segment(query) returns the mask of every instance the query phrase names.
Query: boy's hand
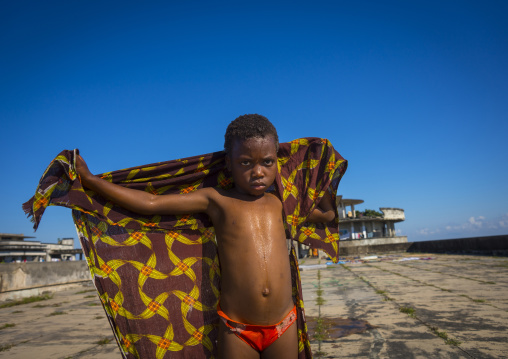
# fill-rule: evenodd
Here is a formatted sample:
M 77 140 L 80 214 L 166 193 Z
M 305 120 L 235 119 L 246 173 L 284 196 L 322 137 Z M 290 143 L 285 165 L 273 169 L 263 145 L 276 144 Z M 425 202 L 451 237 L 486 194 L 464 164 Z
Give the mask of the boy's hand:
M 317 223 L 327 223 L 335 219 L 335 213 L 334 204 L 332 203 L 332 199 L 330 193 L 326 191 L 319 204 L 312 212 L 307 219 L 308 222 Z
M 158 195 L 151 194 L 144 191 L 131 189 L 114 184 L 92 174 L 81 156 L 77 154 L 76 161 L 76 170 L 83 186 L 93 191 L 118 205 L 136 213 L 153 215 L 154 214 L 185 214 L 202 212 L 206 214 L 210 204 L 210 196 L 217 193 L 214 189 L 201 189 L 188 194 L 182 195 L 178 194 Z
M 93 176 L 93 175 L 89 170 L 86 164 L 86 163 L 80 155 L 78 155 L 76 159 L 76 170 L 82 182 L 86 182 L 89 178 Z

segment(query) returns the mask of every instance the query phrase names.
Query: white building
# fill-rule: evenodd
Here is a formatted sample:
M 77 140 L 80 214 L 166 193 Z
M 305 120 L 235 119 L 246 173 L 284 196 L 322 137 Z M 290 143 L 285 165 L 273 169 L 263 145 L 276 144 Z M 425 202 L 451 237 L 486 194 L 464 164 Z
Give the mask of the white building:
M 353 241 L 355 245 L 363 245 L 382 244 L 407 242 L 407 236 L 397 236 L 394 224 L 405 220 L 405 214 L 403 209 L 395 208 L 386 208 L 388 207 L 379 208 L 382 213 L 382 216 L 366 216 L 355 210 L 355 206 L 364 203 L 364 200 L 354 199 L 343 199 L 342 196 L 337 196 L 337 205 L 339 217 L 340 240 Z M 359 240 L 363 242 L 356 242 Z
M 22 234 L 16 234 L 0 233 L 0 262 L 17 262 L 42 261 L 76 260 L 76 254 L 82 254 L 81 249 L 74 249 L 74 238 L 66 238 L 58 239 L 58 243 L 42 243 L 39 241 L 26 241 L 25 238 L 34 238 L 36 237 L 26 236 Z

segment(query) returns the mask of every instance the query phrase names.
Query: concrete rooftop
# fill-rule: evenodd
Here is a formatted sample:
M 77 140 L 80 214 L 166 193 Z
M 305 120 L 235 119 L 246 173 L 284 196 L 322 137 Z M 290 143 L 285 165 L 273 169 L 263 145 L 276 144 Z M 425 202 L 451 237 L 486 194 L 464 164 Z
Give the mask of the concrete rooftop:
M 320 345 L 317 341 L 311 342 L 315 357 L 336 358 L 508 358 L 508 258 L 459 255 L 414 254 L 384 256 L 368 261 L 354 261 L 323 268 L 326 260 L 310 259 L 303 261 L 301 272 L 307 316 L 311 327 L 318 315 L 326 319 L 322 327 L 323 340 Z M 0 358 L 86 358 L 105 359 L 121 357 L 108 322 L 91 285 L 55 293 L 53 299 L 0 309 Z M 344 325 L 343 318 L 367 322 L 372 326 L 362 333 L 336 338 L 337 326 Z M 319 307 L 319 293 L 325 302 Z M 351 328 L 359 322 L 350 322 Z M 110 343 L 99 344 L 104 339 Z

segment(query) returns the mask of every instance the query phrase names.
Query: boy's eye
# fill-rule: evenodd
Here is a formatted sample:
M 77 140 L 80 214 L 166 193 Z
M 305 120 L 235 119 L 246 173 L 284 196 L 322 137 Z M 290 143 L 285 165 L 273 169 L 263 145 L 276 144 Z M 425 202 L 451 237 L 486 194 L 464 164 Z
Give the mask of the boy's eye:
M 251 163 L 249 161 L 243 160 L 245 161 L 241 161 L 241 165 L 243 166 L 247 166 Z
M 264 164 L 268 166 L 272 165 L 274 162 L 272 159 L 266 159 L 265 161 L 264 159 Z

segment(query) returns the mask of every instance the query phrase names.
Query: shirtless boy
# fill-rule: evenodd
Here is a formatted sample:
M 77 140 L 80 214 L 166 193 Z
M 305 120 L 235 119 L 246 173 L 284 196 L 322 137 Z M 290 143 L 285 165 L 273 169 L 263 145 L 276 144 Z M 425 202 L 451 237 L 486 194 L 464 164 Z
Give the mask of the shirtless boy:
M 234 185 L 232 189 L 203 188 L 187 194 L 156 195 L 115 185 L 91 174 L 82 158 L 78 156 L 77 169 L 83 185 L 123 207 L 140 214 L 188 214 L 204 212 L 211 218 L 215 229 L 221 266 L 221 294 L 218 312 L 220 317 L 218 344 L 219 358 L 298 358 L 298 346 L 295 305 L 292 299 L 292 290 L 290 266 L 282 215 L 282 203 L 278 197 L 266 192 L 275 180 L 277 169 L 278 136 L 274 127 L 265 117 L 258 115 L 244 115 L 231 122 L 225 134 L 226 165 L 233 177 Z M 329 222 L 335 218 L 330 196 L 324 196 L 317 209 L 312 212 L 307 221 L 314 222 Z M 249 332 L 236 330 L 238 323 L 246 324 Z

